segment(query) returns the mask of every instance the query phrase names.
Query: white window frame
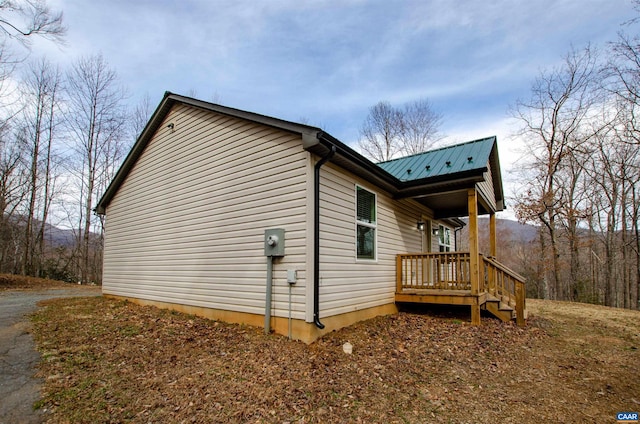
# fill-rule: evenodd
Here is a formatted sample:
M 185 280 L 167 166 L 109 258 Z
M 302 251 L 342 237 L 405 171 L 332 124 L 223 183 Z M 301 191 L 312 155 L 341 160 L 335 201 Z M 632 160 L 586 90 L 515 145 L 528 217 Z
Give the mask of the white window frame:
M 441 224 L 439 224 L 438 229 L 438 244 L 440 252 L 450 252 L 454 251 L 452 243 L 451 244 L 452 238 L 452 229 Z M 445 234 L 448 233 L 449 239 L 447 245 Z
M 366 262 L 370 263 L 377 262 L 378 258 L 378 216 L 377 193 L 356 183 L 354 191 L 355 206 L 354 211 L 354 219 L 355 225 L 354 229 L 355 245 L 355 258 L 356 262 Z M 374 203 L 375 221 L 372 223 L 365 222 L 358 219 L 358 189 L 362 189 L 374 195 Z M 374 251 L 373 258 L 360 258 L 358 255 L 358 226 L 362 226 L 374 229 L 374 245 L 373 247 Z

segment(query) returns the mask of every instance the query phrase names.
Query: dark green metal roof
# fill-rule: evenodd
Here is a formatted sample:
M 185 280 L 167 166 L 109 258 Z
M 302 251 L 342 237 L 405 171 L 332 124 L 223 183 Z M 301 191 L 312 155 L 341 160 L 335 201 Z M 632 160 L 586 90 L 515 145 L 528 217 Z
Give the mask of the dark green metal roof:
M 446 175 L 486 170 L 493 147 L 496 142 L 496 136 L 445 147 L 413 155 L 379 163 L 377 165 L 396 178 L 403 182 L 440 177 Z

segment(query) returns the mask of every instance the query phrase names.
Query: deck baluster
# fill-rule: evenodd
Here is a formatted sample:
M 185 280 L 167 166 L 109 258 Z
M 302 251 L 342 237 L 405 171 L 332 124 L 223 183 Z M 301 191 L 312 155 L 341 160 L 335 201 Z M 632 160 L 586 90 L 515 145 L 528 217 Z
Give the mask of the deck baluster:
M 403 302 L 438 303 L 476 306 L 490 301 L 498 302 L 515 311 L 517 325 L 525 325 L 525 279 L 521 276 L 498 262 L 495 258 L 478 255 L 479 269 L 478 287 L 474 289 L 471 283 L 473 261 L 469 252 L 435 252 L 431 253 L 398 254 L 396 261 L 396 300 Z M 500 312 L 504 307 L 500 306 Z

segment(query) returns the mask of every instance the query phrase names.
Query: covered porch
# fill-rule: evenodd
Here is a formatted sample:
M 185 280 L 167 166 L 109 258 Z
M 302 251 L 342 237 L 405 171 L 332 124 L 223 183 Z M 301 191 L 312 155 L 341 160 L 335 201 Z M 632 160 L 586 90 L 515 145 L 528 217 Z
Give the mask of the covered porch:
M 475 325 L 480 325 L 480 310 L 485 309 L 502 320 L 509 321 L 514 318 L 519 326 L 525 325 L 525 279 L 499 262 L 496 258 L 497 245 L 495 213 L 490 214 L 490 227 L 489 231 L 490 253 L 486 255 L 479 252 L 478 243 L 477 208 L 472 207 L 477 204 L 475 189 L 469 189 L 469 251 L 445 252 L 429 252 L 398 254 L 396 262 L 396 302 L 466 305 L 471 306 L 471 322 Z
M 517 325 L 524 326 L 526 321 L 525 286 L 525 278 L 501 264 L 492 257 L 481 254 L 474 255 L 478 259 L 472 264 L 470 252 L 434 252 L 430 253 L 420 253 L 398 254 L 396 267 L 397 271 L 395 302 L 459 305 L 471 306 L 471 324 L 480 325 L 480 310 L 484 309 L 505 322 L 515 319 Z M 471 273 L 476 266 L 477 273 Z
M 498 261 L 497 252 L 496 212 L 504 209 L 503 194 L 496 140 L 492 137 L 379 164 L 384 169 L 405 180 L 405 186 L 396 195 L 397 199 L 410 198 L 428 207 L 434 214 L 433 221 L 449 221 L 462 217 L 468 217 L 468 250 L 434 252 L 430 242 L 423 246 L 423 252 L 397 254 L 395 302 L 470 305 L 472 325 L 480 325 L 481 308 L 505 321 L 515 320 L 519 326 L 525 325 L 526 314 L 525 295 L 525 279 Z M 479 246 L 478 215 L 489 215 L 489 251 L 481 254 Z M 431 237 L 429 225 L 425 236 Z M 415 169 L 421 170 L 417 176 Z

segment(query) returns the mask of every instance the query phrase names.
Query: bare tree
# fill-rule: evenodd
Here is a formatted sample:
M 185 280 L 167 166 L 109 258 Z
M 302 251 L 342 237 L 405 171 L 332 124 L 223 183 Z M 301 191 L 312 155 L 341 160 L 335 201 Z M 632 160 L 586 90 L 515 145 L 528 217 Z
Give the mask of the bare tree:
M 51 40 L 59 44 L 63 44 L 66 33 L 66 28 L 63 24 L 63 12 L 54 11 L 48 6 L 46 0 L 0 0 L 0 92 L 4 91 L 4 82 L 14 71 L 17 65 L 24 61 L 23 55 L 14 54 L 11 49 L 13 40 L 23 47 L 30 48 L 33 37 L 40 37 Z M 0 106 L 7 106 L 1 102 Z
M 363 125 L 360 131 L 361 138 L 359 142 L 359 146 L 364 155 L 377 162 L 387 161 L 393 158 L 402 151 L 402 147 L 399 141 L 399 137 L 401 129 L 401 113 L 397 110 L 388 102 L 383 101 L 371 107 Z
M 421 99 L 405 104 L 401 117 L 400 141 L 403 153 L 409 155 L 421 153 L 429 150 L 433 148 L 435 144 L 443 138 L 440 132 L 440 128 L 443 119 L 442 115 L 434 110 L 429 99 Z
M 20 146 L 8 137 L 9 128 L 5 125 L 0 128 L 0 241 L 0 272 L 19 272 L 18 263 L 20 248 L 16 232 L 17 228 L 16 224 L 15 213 L 21 205 L 27 194 L 25 187 L 27 180 L 27 174 L 22 166 L 23 156 Z
M 66 34 L 66 29 L 63 24 L 63 13 L 52 11 L 44 0 L 2 0 L 0 3 L 0 29 L 6 37 L 16 40 L 24 46 L 29 47 L 31 41 L 30 37 L 36 35 L 55 41 L 53 42 L 62 43 Z
M 99 190 L 114 173 L 124 150 L 123 146 L 126 130 L 126 116 L 123 104 L 126 94 L 119 85 L 116 73 L 109 66 L 101 55 L 80 58 L 68 75 L 69 96 L 69 109 L 67 120 L 74 147 L 78 155 L 77 164 L 80 170 L 80 194 L 81 198 L 80 219 L 82 230 L 80 268 L 82 282 L 87 282 L 97 277 L 95 267 L 91 267 L 92 253 L 91 249 L 92 241 L 91 235 L 93 226 L 92 212 L 94 200 Z
M 408 155 L 421 153 L 430 149 L 442 138 L 439 129 L 442 122 L 442 116 L 433 110 L 430 102 L 426 98 L 406 103 L 402 109 L 395 108 L 388 102 L 384 101 L 380 102 L 369 109 L 369 113 L 360 131 L 359 147 L 364 155 L 377 162 L 387 161 L 401 155 Z
M 153 112 L 153 109 L 148 92 L 137 105 L 133 111 L 132 115 L 130 119 L 132 133 L 135 138 L 139 137 L 146 126 Z
M 52 10 L 47 4 L 46 0 L 0 0 L 0 100 L 0 109 L 6 113 L 8 107 L 13 101 L 6 103 L 7 94 L 5 82 L 14 72 L 17 66 L 25 60 L 24 55 L 15 54 L 11 48 L 14 41 L 23 47 L 30 48 L 33 37 L 40 37 L 51 40 L 59 44 L 63 44 L 66 33 L 66 28 L 63 24 L 63 16 L 62 12 Z M 8 112 L 10 118 L 17 112 Z
M 636 258 L 635 269 L 635 278 L 636 282 L 634 290 L 635 290 L 635 296 L 631 293 L 633 300 L 632 304 L 637 310 L 640 306 L 640 175 L 636 174 L 636 181 L 631 188 L 631 210 L 630 217 L 632 224 L 632 229 L 635 240 L 632 246 L 632 250 L 634 253 Z
M 640 41 L 637 37 L 633 38 L 621 33 L 618 40 L 611 45 L 611 53 L 608 64 L 605 69 L 608 83 L 606 86 L 614 95 L 618 101 L 617 108 L 626 115 L 622 127 L 626 132 L 624 140 L 635 144 L 640 144 L 640 128 L 637 122 L 638 115 L 640 112 Z
M 566 165 L 572 151 L 588 141 L 591 136 L 585 129 L 593 107 L 597 102 L 596 84 L 598 75 L 596 56 L 589 47 L 581 51 L 573 50 L 566 56 L 562 67 L 541 74 L 533 83 L 531 100 L 524 102 L 519 102 L 514 109 L 514 115 L 522 124 L 520 135 L 528 141 L 528 158 L 530 165 L 525 169 L 530 175 L 527 191 L 517 200 L 516 211 L 520 220 L 541 223 L 546 229 L 550 246 L 547 263 L 551 264 L 549 279 L 552 285 L 544 297 L 559 298 L 566 298 L 565 287 L 561 285 L 560 270 L 560 253 L 558 235 L 558 227 L 562 206 L 566 199 L 562 197 L 564 180 L 561 172 Z
M 24 104 L 22 111 L 22 127 L 25 151 L 28 156 L 28 171 L 29 179 L 27 187 L 29 198 L 25 213 L 26 224 L 25 228 L 22 273 L 26 275 L 38 275 L 41 271 L 41 265 L 44 254 L 44 232 L 52 199 L 53 189 L 52 184 L 54 180 L 52 176 L 52 152 L 57 118 L 56 114 L 60 95 L 62 78 L 59 70 L 44 58 L 30 65 L 23 83 L 22 94 L 22 100 Z
M 611 48 L 609 62 L 606 69 L 609 77 L 607 87 L 614 95 L 618 112 L 618 124 L 615 128 L 618 140 L 623 143 L 628 143 L 637 148 L 640 143 L 640 126 L 637 121 L 640 114 L 640 39 L 639 35 L 631 36 L 621 32 L 615 42 L 611 43 Z M 632 176 L 627 185 L 630 191 L 625 193 L 628 204 L 622 210 L 624 215 L 623 226 L 627 226 L 625 217 L 629 216 L 631 220 L 629 227 L 633 233 L 632 240 L 628 244 L 630 248 L 630 255 L 635 258 L 635 286 L 629 282 L 628 287 L 629 305 L 637 307 L 640 303 L 640 224 L 638 218 L 638 182 L 637 177 L 639 165 L 636 160 L 634 171 L 627 174 Z M 636 12 L 640 12 L 640 1 L 634 0 L 634 7 Z M 630 25 L 638 22 L 640 18 L 637 17 L 626 23 Z M 626 227 L 622 234 L 627 237 Z M 623 240 L 623 245 L 627 246 L 627 240 Z
M 57 132 L 56 129 L 60 123 L 57 114 L 64 88 L 62 84 L 62 75 L 58 67 L 51 69 L 50 74 L 51 78 L 49 87 L 50 87 L 46 128 L 46 139 L 44 153 L 43 176 L 41 202 L 42 203 L 40 219 L 40 226 L 36 238 L 36 244 L 39 248 L 39 256 L 41 264 L 45 259 L 45 228 L 48 223 L 50 210 L 54 199 L 57 193 L 56 183 L 58 174 L 56 172 L 60 167 L 60 161 L 56 159 L 53 148 L 55 136 Z
M 580 233 L 580 223 L 586 221 L 588 217 L 586 200 L 591 191 L 584 184 L 584 164 L 592 152 L 586 143 L 574 143 L 578 146 L 569 150 L 566 157 L 566 162 L 559 172 L 559 177 L 563 183 L 558 187 L 559 197 L 562 201 L 558 206 L 559 223 L 567 241 L 569 256 L 569 274 L 565 294 L 566 300 L 579 301 L 580 297 L 581 287 L 583 279 L 580 253 L 582 245 Z

